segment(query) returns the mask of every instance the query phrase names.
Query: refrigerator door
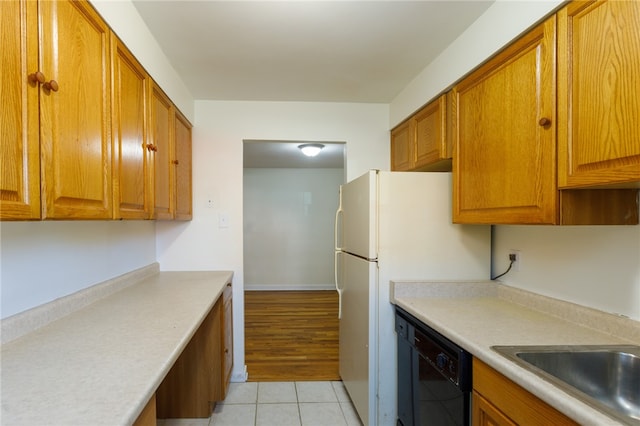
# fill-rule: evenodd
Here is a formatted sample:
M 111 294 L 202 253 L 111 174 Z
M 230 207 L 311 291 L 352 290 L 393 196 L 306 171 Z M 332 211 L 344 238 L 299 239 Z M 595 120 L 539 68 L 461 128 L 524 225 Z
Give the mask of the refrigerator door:
M 375 318 L 377 290 L 377 264 L 346 253 L 338 253 L 338 260 L 338 285 L 342 293 L 342 317 L 340 321 L 339 340 L 340 376 L 364 425 L 376 424 L 375 385 L 377 381 L 375 377 L 376 369 L 377 323 Z
M 341 186 L 340 215 L 341 219 L 340 224 L 341 232 L 337 233 L 338 240 L 336 245 L 338 249 L 374 261 L 377 257 L 377 171 L 370 171 L 346 184 Z

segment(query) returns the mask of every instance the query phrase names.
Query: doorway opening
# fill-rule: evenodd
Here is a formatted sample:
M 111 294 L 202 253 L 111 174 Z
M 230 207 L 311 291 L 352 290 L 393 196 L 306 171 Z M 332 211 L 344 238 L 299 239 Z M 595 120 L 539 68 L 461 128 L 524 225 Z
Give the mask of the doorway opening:
M 338 191 L 345 178 L 344 168 L 345 142 L 244 140 L 243 199 L 243 251 L 245 298 L 245 361 L 250 381 L 325 380 L 338 380 L 338 340 L 337 297 L 334 280 L 334 220 L 338 202 Z M 317 157 L 305 157 L 298 147 L 303 144 L 320 144 L 324 146 Z

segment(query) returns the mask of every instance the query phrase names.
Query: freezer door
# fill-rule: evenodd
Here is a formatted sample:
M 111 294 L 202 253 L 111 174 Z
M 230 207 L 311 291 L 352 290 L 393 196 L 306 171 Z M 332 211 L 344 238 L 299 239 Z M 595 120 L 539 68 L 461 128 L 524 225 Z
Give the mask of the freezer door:
M 339 287 L 342 293 L 342 315 L 340 320 L 339 341 L 340 376 L 364 425 L 376 424 L 376 396 L 375 385 L 377 381 L 375 376 L 377 335 L 375 315 L 377 288 L 377 264 L 352 255 L 340 253 L 338 261 L 339 269 Z
M 340 233 L 337 244 L 338 249 L 372 260 L 377 258 L 377 171 L 370 171 L 346 184 L 341 186 L 341 198 L 340 202 L 341 214 Z

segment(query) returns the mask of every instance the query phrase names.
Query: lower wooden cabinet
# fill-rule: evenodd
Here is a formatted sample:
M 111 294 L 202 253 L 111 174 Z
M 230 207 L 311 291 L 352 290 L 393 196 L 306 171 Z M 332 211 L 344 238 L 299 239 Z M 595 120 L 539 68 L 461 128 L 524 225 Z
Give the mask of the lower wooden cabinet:
M 231 368 L 227 356 L 232 361 L 232 348 L 226 348 L 226 341 L 232 342 L 232 325 L 226 318 L 227 304 L 231 306 L 231 284 L 229 283 L 215 304 L 156 391 L 156 409 L 158 418 L 205 418 L 209 417 L 216 402 L 225 399 L 228 388 Z
M 133 426 L 156 426 L 157 423 L 156 418 L 156 395 L 154 394 L 146 405 L 141 413 L 133 424 Z
M 222 328 L 224 331 L 222 338 L 223 341 L 222 350 L 222 394 L 221 400 L 225 399 L 228 389 L 230 381 L 233 364 L 233 340 L 232 295 L 232 287 L 230 282 L 226 287 L 223 294 L 223 315 Z
M 472 426 L 505 425 L 515 425 L 519 424 L 535 426 L 552 425 L 577 425 L 577 423 L 558 411 L 482 362 L 474 358 L 473 365 Z

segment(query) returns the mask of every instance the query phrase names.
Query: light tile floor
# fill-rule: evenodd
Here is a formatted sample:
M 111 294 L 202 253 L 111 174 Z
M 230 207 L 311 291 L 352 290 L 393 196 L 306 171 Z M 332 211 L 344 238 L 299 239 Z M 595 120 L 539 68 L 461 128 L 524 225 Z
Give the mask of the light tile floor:
M 227 397 L 224 402 L 218 403 L 210 418 L 206 419 L 167 419 L 158 421 L 158 426 L 362 426 L 342 382 L 333 380 L 332 382 L 261 382 L 231 383 Z

